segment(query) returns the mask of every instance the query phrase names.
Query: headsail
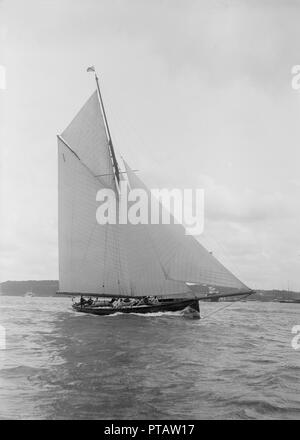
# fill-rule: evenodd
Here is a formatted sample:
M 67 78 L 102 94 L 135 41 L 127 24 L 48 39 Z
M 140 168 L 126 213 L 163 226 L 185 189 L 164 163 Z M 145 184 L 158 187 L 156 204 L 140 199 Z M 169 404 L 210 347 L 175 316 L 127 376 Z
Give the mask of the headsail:
M 158 257 L 167 277 L 172 280 L 198 284 L 198 292 L 211 293 L 214 286 L 219 291 L 246 291 L 251 290 L 226 268 L 191 235 L 186 235 L 184 227 L 180 224 L 176 224 L 174 221 L 170 224 L 150 224 L 146 225 L 149 235 L 157 252 Z M 150 191 L 141 180 L 131 169 L 128 164 L 124 161 L 131 188 L 146 190 L 150 198 Z M 166 209 L 161 206 L 161 210 Z
M 167 279 L 156 253 L 156 250 L 150 237 L 147 230 L 147 225 L 140 224 L 136 225 L 127 224 L 119 226 L 122 228 L 123 252 L 127 264 L 133 296 L 143 296 L 154 295 L 165 297 L 180 297 L 195 296 L 185 283 Z

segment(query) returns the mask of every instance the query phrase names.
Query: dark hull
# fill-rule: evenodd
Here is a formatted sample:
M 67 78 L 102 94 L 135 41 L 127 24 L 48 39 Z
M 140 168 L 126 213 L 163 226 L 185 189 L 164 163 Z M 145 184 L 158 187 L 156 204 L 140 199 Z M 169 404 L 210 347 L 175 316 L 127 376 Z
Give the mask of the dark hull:
M 86 313 L 98 315 L 109 315 L 114 314 L 119 312 L 124 313 L 143 313 L 141 314 L 151 313 L 176 311 L 180 311 L 185 309 L 186 307 L 190 307 L 194 312 L 199 312 L 199 304 L 198 300 L 186 299 L 188 300 L 180 300 L 160 302 L 159 304 L 152 305 L 138 306 L 124 307 L 120 308 L 104 307 L 83 306 L 76 304 L 72 306 L 74 310 L 82 313 Z

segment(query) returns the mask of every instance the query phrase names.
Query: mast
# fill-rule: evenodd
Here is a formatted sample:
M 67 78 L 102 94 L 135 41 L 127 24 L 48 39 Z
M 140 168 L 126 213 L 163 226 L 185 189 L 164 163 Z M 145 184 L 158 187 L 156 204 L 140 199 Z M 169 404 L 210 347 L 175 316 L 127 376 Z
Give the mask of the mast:
M 112 162 L 117 185 L 118 186 L 119 186 L 120 180 L 120 173 L 117 161 L 113 144 L 109 126 L 108 123 L 106 114 L 102 97 L 100 89 L 99 79 L 94 66 L 87 68 L 88 73 L 89 72 L 93 71 L 95 75 L 95 79 L 97 87 L 100 104 L 101 109 L 104 121 L 109 148 L 111 158 Z

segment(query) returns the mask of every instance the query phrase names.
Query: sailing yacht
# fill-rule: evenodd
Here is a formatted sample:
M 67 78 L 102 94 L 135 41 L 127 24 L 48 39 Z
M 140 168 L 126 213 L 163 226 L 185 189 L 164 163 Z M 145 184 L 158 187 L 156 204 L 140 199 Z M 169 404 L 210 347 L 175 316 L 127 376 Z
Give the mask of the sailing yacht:
M 120 197 L 120 186 L 125 184 L 130 189 L 141 189 L 150 195 L 150 191 L 125 160 L 121 163 L 116 154 L 106 114 L 96 71 L 93 66 L 87 70 L 95 73 L 96 89 L 64 131 L 58 137 L 59 246 L 59 293 L 75 296 L 81 296 L 81 300 L 72 305 L 79 312 L 106 315 L 118 312 L 129 313 L 151 313 L 159 311 L 171 311 L 188 310 L 199 315 L 199 300 L 207 298 L 213 290 L 214 297 L 248 294 L 252 291 L 227 269 L 191 235 L 186 235 L 183 225 L 173 222 L 169 224 L 119 224 L 99 224 L 95 216 L 98 207 L 97 192 L 101 189 L 109 189 L 115 193 L 117 213 L 122 209 L 122 197 Z M 114 307 L 114 298 L 125 298 L 122 306 Z M 98 301 L 84 300 L 85 297 L 96 297 Z M 150 301 L 149 298 L 155 297 L 155 301 Z

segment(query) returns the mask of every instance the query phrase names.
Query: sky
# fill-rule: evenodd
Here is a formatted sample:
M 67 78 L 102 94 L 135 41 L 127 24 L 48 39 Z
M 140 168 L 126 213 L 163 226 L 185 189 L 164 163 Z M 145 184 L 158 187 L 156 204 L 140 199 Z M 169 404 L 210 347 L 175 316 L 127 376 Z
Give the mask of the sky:
M 63 0 L 0 0 L 0 280 L 58 279 L 57 216 L 57 153 L 56 134 L 61 133 L 95 88 L 93 76 L 85 72 L 88 66 L 95 65 L 98 71 L 115 147 L 148 185 L 155 188 L 205 188 L 205 229 L 199 240 L 246 284 L 255 289 L 300 289 L 300 152 L 300 91 L 291 88 L 292 66 L 300 64 L 300 1 L 194 0 Z

